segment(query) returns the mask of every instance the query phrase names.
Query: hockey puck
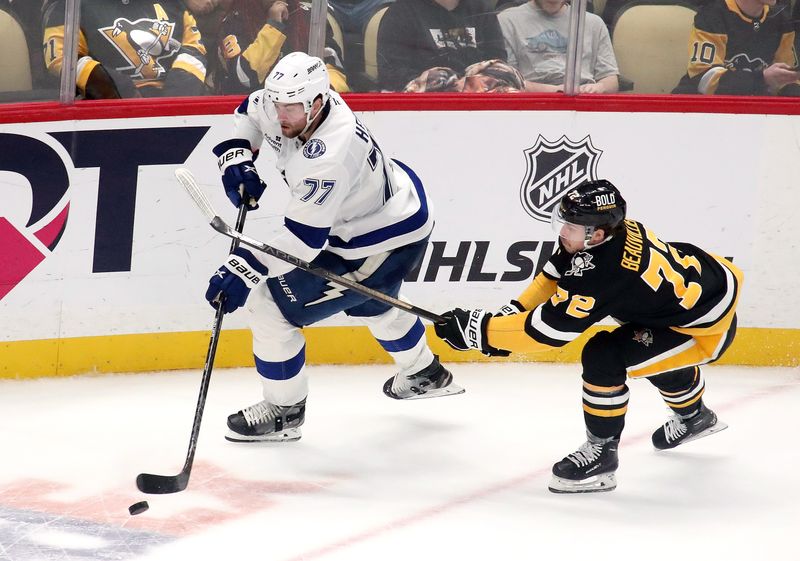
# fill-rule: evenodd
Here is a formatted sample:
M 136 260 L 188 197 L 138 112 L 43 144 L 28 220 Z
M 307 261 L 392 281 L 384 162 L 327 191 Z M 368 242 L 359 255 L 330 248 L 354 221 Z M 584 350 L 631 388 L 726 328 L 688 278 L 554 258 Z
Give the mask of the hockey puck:
M 149 509 L 149 505 L 147 501 L 142 501 L 133 504 L 129 506 L 128 510 L 131 515 L 137 515 L 143 513 Z

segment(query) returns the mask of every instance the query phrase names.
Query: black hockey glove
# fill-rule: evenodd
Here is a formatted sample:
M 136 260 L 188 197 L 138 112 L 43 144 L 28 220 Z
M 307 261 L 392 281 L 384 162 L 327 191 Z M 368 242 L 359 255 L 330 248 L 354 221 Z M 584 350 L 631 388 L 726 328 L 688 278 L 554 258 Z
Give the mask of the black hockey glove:
M 509 356 L 510 352 L 492 347 L 487 343 L 486 330 L 488 321 L 492 314 L 480 309 L 472 310 L 465 310 L 457 308 L 442 315 L 447 321 L 441 324 L 434 324 L 434 328 L 437 335 L 456 350 L 464 351 L 472 349 L 476 349 L 488 356 Z
M 248 250 L 240 247 L 235 249 L 228 257 L 224 265 L 219 268 L 211 278 L 205 297 L 212 307 L 217 307 L 217 303 L 222 300 L 225 313 L 230 313 L 244 305 L 251 289 L 255 287 L 268 272 L 267 268 Z
M 502 306 L 500 308 L 497 312 L 493 314 L 494 317 L 501 316 L 508 316 L 512 315 L 526 311 L 520 302 L 512 299 L 509 303 Z
M 222 174 L 222 180 L 227 196 L 237 208 L 242 204 L 243 199 L 247 200 L 249 209 L 258 209 L 257 202 L 266 188 L 266 184 L 261 180 L 254 165 L 252 152 L 248 141 L 241 139 L 233 139 L 222 142 L 213 148 L 213 152 L 218 158 L 218 166 Z

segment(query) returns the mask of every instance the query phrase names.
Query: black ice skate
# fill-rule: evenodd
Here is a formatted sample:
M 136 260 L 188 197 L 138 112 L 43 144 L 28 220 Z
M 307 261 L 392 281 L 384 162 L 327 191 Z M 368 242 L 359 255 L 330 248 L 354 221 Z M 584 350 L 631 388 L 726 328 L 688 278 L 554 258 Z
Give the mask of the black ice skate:
M 671 416 L 665 424 L 654 432 L 652 436 L 652 441 L 655 448 L 661 450 L 670 449 L 690 441 L 724 430 L 728 426 L 723 422 L 719 421 L 715 413 L 702 404 L 695 415 L 687 419 L 677 415 Z
M 577 451 L 572 453 L 553 466 L 553 476 L 548 489 L 553 493 L 581 493 L 611 491 L 616 488 L 615 472 L 618 466 L 618 438 L 600 439 L 589 433 L 588 439 Z
M 295 441 L 301 438 L 300 427 L 304 422 L 306 400 L 304 399 L 300 402 L 291 406 L 280 406 L 263 401 L 242 410 L 228 417 L 227 425 L 229 430 L 225 437 L 228 441 L 239 442 L 259 442 L 270 441 L 274 442 Z
M 463 388 L 454 383 L 452 375 L 439 361 L 438 356 L 434 356 L 434 360 L 429 366 L 414 374 L 406 376 L 399 374 L 387 380 L 383 387 L 383 392 L 389 397 L 400 400 L 408 400 L 460 394 L 466 392 Z

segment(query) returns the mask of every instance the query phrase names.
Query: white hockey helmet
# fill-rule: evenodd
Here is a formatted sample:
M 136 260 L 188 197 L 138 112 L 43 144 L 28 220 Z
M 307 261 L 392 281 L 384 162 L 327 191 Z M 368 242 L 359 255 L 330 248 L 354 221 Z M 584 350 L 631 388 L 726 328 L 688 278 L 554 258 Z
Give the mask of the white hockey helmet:
M 312 120 L 311 111 L 314 100 L 321 95 L 323 106 L 329 100 L 330 82 L 328 72 L 324 62 L 320 58 L 309 55 L 301 51 L 296 51 L 288 54 L 279 61 L 267 76 L 264 85 L 264 98 L 263 102 L 268 116 L 275 119 L 274 103 L 302 103 L 308 124 Z

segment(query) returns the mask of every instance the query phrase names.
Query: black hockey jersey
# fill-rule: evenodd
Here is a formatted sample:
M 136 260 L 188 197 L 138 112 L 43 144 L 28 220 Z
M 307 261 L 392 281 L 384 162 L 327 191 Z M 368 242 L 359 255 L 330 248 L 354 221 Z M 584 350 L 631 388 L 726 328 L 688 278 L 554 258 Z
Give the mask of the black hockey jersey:
M 791 66 L 797 66 L 797 58 L 794 48 L 795 33 L 792 28 L 787 2 L 779 2 L 775 7 L 765 6 L 760 18 L 751 18 L 741 11 L 734 0 L 717 0 L 702 7 L 696 15 L 689 42 L 690 56 L 687 73 L 672 93 L 747 95 L 765 95 L 769 93 L 763 78 L 763 70 L 776 62 L 783 62 Z
M 206 53 L 194 18 L 179 0 L 129 0 L 125 2 L 104 0 L 83 0 L 81 4 L 77 86 L 80 93 L 85 94 L 90 75 L 98 65 L 130 79 L 142 95 L 195 95 L 203 92 L 206 70 Z M 55 75 L 60 75 L 63 62 L 65 0 L 56 0 L 47 8 L 44 18 L 44 57 L 48 70 Z
M 218 91 L 224 94 L 249 93 L 262 86 L 266 76 L 281 56 L 293 50 L 305 50 L 308 45 L 308 28 L 310 24 L 310 3 L 298 2 L 298 9 L 290 15 L 289 22 L 283 23 L 268 19 L 268 12 L 260 2 L 238 3 L 226 15 L 221 24 L 219 34 L 220 38 L 217 53 L 223 69 L 215 77 L 215 84 Z M 343 70 L 341 48 L 334 42 L 332 28 L 327 24 L 324 57 L 333 89 L 342 94 L 349 91 Z M 290 34 L 294 34 L 291 41 L 287 40 Z
M 665 243 L 638 221 L 626 220 L 624 234 L 615 236 L 600 245 L 572 254 L 560 249 L 549 260 L 541 274 L 551 281 L 552 296 L 533 310 L 513 316 L 491 318 L 488 325 L 489 343 L 494 347 L 514 351 L 536 351 L 565 345 L 594 324 L 610 316 L 621 323 L 631 323 L 653 328 L 668 328 L 694 336 L 717 334 L 726 330 L 731 324 L 742 280 L 742 272 L 726 259 L 714 256 L 693 245 L 685 243 Z

